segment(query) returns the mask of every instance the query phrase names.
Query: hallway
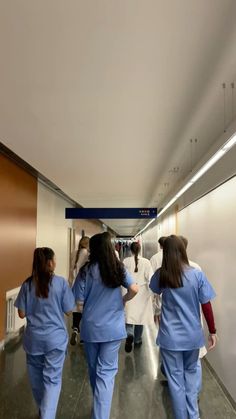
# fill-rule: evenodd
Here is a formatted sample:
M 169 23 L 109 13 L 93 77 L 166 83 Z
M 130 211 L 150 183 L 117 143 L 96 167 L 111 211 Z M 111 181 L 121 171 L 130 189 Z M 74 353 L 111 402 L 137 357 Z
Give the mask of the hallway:
M 155 330 L 146 330 L 143 346 L 139 349 L 135 349 L 131 355 L 126 355 L 123 345 L 120 352 L 120 366 L 116 382 L 111 419 L 173 419 L 172 415 L 167 386 L 158 372 L 158 351 L 155 345 Z M 0 355 L 0 369 L 1 373 L 0 390 L 0 419 L 36 419 L 37 413 L 31 394 L 25 366 L 25 357 L 20 340 L 10 343 Z M 78 347 L 69 347 L 68 355 L 65 364 L 63 380 L 63 386 L 58 411 L 57 419 L 91 419 L 91 395 L 83 348 L 80 344 Z M 212 375 L 205 363 L 203 363 L 203 389 L 200 400 L 201 419 L 236 419 L 236 414 L 215 379 Z

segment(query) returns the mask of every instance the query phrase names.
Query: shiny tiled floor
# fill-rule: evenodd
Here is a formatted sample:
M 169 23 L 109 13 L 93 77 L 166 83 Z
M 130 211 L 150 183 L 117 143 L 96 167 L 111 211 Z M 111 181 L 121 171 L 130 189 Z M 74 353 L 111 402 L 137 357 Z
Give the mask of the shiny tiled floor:
M 125 354 L 123 346 L 120 352 L 120 364 L 113 401 L 111 419 L 173 419 L 167 385 L 161 381 L 158 371 L 158 351 L 155 345 L 154 330 L 147 329 L 145 333 L 144 342 L 142 348 L 136 350 L 130 355 Z M 18 343 L 14 342 L 8 345 L 6 349 L 0 355 L 0 369 L 1 373 L 0 388 L 0 419 L 35 419 L 37 412 L 32 398 L 25 367 L 25 356 L 19 339 Z M 91 396 L 84 354 L 82 345 L 70 348 L 65 364 L 63 385 L 58 412 L 57 419 L 91 419 Z M 236 419 L 236 414 L 208 369 L 204 364 L 203 370 L 204 380 L 200 403 L 201 419 Z

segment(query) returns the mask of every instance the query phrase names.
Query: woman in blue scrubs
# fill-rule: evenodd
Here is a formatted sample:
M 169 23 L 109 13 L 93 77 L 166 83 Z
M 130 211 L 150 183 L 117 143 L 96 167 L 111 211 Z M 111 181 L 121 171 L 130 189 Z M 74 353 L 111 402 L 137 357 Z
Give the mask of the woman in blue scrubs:
M 83 313 L 81 324 L 81 338 L 84 342 L 85 351 L 89 369 L 90 381 L 93 393 L 93 408 L 92 419 L 109 419 L 113 393 L 115 376 L 118 370 L 118 353 L 120 346 L 122 340 L 127 337 L 125 325 L 124 305 L 137 294 L 138 288 L 131 276 L 125 269 L 123 265 L 117 258 L 111 242 L 106 234 L 97 234 L 90 239 L 90 259 L 87 265 L 82 268 L 75 282 L 73 289 L 76 301 L 80 309 Z M 124 297 L 122 297 L 121 285 L 128 290 Z
M 182 240 L 176 236 L 170 236 L 164 241 L 162 267 L 154 274 L 151 280 L 150 287 L 154 293 L 162 295 L 162 308 L 159 331 L 157 339 L 157 343 L 160 347 L 160 351 L 165 372 L 168 380 L 168 384 L 172 401 L 175 419 L 199 419 L 199 412 L 197 399 L 198 395 L 197 386 L 197 367 L 199 354 L 199 350 L 204 344 L 204 333 L 201 325 L 200 308 L 201 303 L 209 330 L 209 349 L 212 349 L 216 343 L 216 333 L 210 300 L 215 297 L 215 292 L 202 271 L 189 266 L 186 250 Z
M 35 249 L 34 253 L 32 274 L 23 284 L 16 300 L 15 305 L 17 307 L 20 318 L 26 317 L 27 324 L 23 340 L 23 344 L 27 359 L 27 366 L 33 395 L 39 410 L 39 415 L 41 419 L 55 419 L 56 413 L 61 388 L 62 372 L 68 341 L 68 335 L 65 323 L 64 314 L 68 314 L 73 310 L 75 303 L 73 294 L 65 279 L 54 274 L 56 264 L 53 250 L 46 247 Z

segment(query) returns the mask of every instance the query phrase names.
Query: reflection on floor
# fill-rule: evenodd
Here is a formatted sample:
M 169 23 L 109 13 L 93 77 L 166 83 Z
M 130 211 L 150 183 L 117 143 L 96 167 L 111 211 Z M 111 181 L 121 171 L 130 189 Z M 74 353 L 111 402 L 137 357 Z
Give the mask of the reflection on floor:
M 111 419 L 173 419 L 167 385 L 163 382 L 158 370 L 158 350 L 155 344 L 155 331 L 147 329 L 145 333 L 143 346 L 134 350 L 133 354 L 127 355 L 124 351 L 123 345 L 120 352 L 120 364 L 113 401 Z M 14 342 L 7 347 L 0 355 L 0 369 L 1 373 L 0 388 L 0 419 L 36 419 L 36 408 L 33 401 L 26 372 L 25 358 L 20 339 L 18 343 Z M 91 394 L 88 379 L 83 346 L 79 345 L 70 349 L 65 363 L 63 385 L 58 411 L 57 419 L 91 419 Z M 201 419 L 236 419 L 236 414 L 207 367 L 203 364 L 204 383 L 200 401 Z

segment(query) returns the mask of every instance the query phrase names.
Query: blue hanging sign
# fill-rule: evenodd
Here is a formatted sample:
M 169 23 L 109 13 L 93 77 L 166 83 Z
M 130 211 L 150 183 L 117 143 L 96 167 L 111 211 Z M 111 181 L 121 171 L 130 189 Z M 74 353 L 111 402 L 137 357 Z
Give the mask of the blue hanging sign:
M 157 217 L 157 208 L 66 208 L 65 215 L 66 219 L 152 219 Z

